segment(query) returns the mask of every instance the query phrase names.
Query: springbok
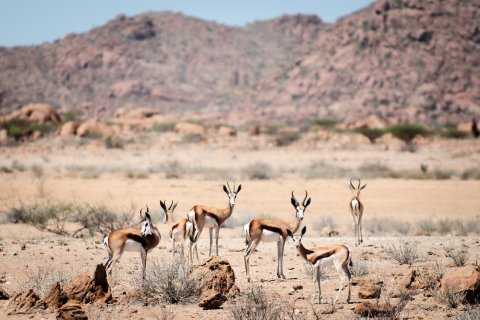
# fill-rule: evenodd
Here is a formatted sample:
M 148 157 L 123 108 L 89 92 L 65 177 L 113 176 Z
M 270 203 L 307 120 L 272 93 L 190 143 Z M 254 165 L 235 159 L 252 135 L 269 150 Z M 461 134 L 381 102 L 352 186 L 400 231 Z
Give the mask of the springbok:
M 173 218 L 172 216 L 178 202 L 174 203 L 172 201 L 171 205 L 167 208 L 165 201 L 160 201 L 160 205 L 164 212 L 165 216 L 165 222 L 169 224 L 170 227 L 169 236 L 172 242 L 172 251 L 174 256 L 176 252 L 176 242 L 181 244 L 181 253 L 184 257 L 184 249 L 186 246 L 185 239 L 193 237 L 193 223 L 189 222 L 187 218 L 182 218 L 176 222 L 173 222 Z M 190 251 L 189 256 L 190 261 L 192 261 L 192 255 Z M 197 255 L 198 258 L 198 252 Z
M 157 228 L 152 224 L 148 206 L 146 206 L 146 211 L 144 216 L 142 216 L 142 209 L 140 209 L 140 215 L 143 222 L 142 225 L 141 230 L 130 228 L 125 228 L 113 231 L 108 235 L 104 237 L 104 244 L 108 252 L 108 258 L 104 265 L 106 268 L 109 275 L 111 276 L 113 268 L 116 262 L 118 262 L 124 252 L 127 251 L 140 252 L 142 267 L 142 278 L 145 279 L 146 269 L 147 253 L 157 246 L 161 238 L 161 236 Z
M 191 252 L 194 245 L 198 261 L 197 241 L 204 227 L 209 227 L 209 232 L 210 240 L 209 255 L 211 255 L 213 238 L 212 237 L 213 228 L 215 229 L 216 249 L 216 256 L 218 256 L 218 239 L 220 226 L 232 215 L 236 199 L 237 196 L 241 189 L 241 184 L 239 185 L 237 190 L 235 190 L 235 183 L 232 191 L 229 184 L 227 181 L 227 186 L 223 184 L 223 191 L 227 194 L 229 202 L 226 208 L 222 209 L 203 205 L 195 205 L 187 214 L 188 220 L 194 225 L 194 234 L 191 238 L 190 247 Z
M 349 207 L 352 215 L 352 219 L 353 227 L 355 235 L 355 246 L 359 245 L 363 242 L 362 219 L 364 207 L 359 198 L 361 189 L 362 191 L 366 186 L 366 184 L 360 187 L 361 183 L 360 179 L 358 179 L 358 185 L 356 188 L 353 186 L 352 179 L 350 179 L 350 185 L 349 185 L 351 192 L 355 195 L 351 199 L 349 203 Z
M 307 199 L 308 195 L 307 191 L 301 205 L 296 199 L 292 190 L 291 202 L 296 212 L 294 221 L 288 222 L 281 220 L 275 220 L 255 219 L 244 225 L 244 232 L 246 240 L 246 245 L 244 253 L 244 259 L 247 278 L 248 282 L 251 282 L 249 263 L 249 259 L 257 246 L 261 241 L 268 242 L 277 241 L 277 277 L 285 279 L 283 272 L 283 254 L 286 238 L 288 237 L 287 230 L 289 229 L 296 233 L 304 217 L 305 211 L 308 206 L 311 202 L 311 198 Z
M 321 305 L 321 286 L 320 282 L 321 277 L 320 268 L 322 264 L 332 262 L 338 274 L 340 283 L 338 292 L 334 302 L 336 303 L 343 288 L 343 280 L 347 278 L 348 286 L 348 290 L 347 303 L 350 303 L 351 288 L 350 287 L 352 279 L 351 273 L 348 267 L 348 265 L 352 266 L 351 257 L 351 252 L 346 246 L 337 244 L 319 247 L 309 248 L 310 249 L 305 248 L 301 242 L 302 238 L 306 231 L 306 226 L 304 226 L 301 232 L 301 235 L 293 235 L 292 230 L 287 230 L 288 235 L 292 238 L 299 253 L 305 260 L 312 264 L 315 269 L 315 281 L 318 285 L 319 297 L 319 302 Z

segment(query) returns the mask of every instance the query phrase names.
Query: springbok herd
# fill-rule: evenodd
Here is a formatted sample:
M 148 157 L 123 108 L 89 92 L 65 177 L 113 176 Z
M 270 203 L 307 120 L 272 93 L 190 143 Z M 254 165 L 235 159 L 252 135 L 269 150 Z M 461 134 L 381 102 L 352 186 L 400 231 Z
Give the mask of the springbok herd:
M 302 229 L 299 235 L 294 235 L 299 229 L 307 208 L 311 202 L 307 190 L 301 203 L 296 199 L 292 190 L 291 203 L 295 210 L 295 218 L 291 221 L 268 219 L 254 219 L 243 226 L 246 244 L 244 255 L 245 268 L 248 282 L 251 282 L 249 260 L 255 249 L 260 242 L 277 241 L 277 277 L 285 279 L 283 271 L 283 255 L 286 238 L 291 236 L 299 254 L 315 268 L 315 280 L 318 285 L 318 300 L 321 304 L 320 265 L 332 262 L 339 276 L 339 289 L 335 301 L 337 301 L 344 286 L 342 281 L 347 280 L 348 291 L 347 302 L 350 303 L 350 286 L 352 278 L 350 270 L 352 254 L 347 246 L 340 244 L 309 248 L 304 247 L 301 241 L 306 231 L 306 225 Z M 213 230 L 215 230 L 215 253 L 218 257 L 218 236 L 221 225 L 232 215 L 238 193 L 242 190 L 241 185 L 231 188 L 228 182 L 222 187 L 228 198 L 228 205 L 224 209 L 203 205 L 194 205 L 191 210 L 187 212 L 186 217 L 182 218 L 176 222 L 172 222 L 172 215 L 177 205 L 174 201 L 167 207 L 166 201 L 159 201 L 165 216 L 165 222 L 170 225 L 169 237 L 172 243 L 172 253 L 176 254 L 176 243 L 180 243 L 182 256 L 188 240 L 188 262 L 193 263 L 193 252 L 195 251 L 197 261 L 199 260 L 197 242 L 204 228 L 208 226 L 210 239 L 209 254 L 212 255 Z M 108 252 L 108 260 L 104 263 L 111 282 L 111 276 L 113 267 L 125 251 L 140 252 L 142 265 L 142 276 L 145 280 L 147 254 L 159 244 L 161 236 L 159 230 L 152 224 L 148 206 L 143 215 L 143 209 L 139 210 L 142 221 L 141 230 L 126 228 L 113 231 L 104 238 L 104 244 Z M 359 198 L 360 192 L 366 185 L 361 186 L 361 181 L 357 178 L 358 186 L 354 186 L 351 178 L 350 186 L 353 196 L 349 203 L 355 236 L 355 245 L 359 246 L 363 242 L 362 225 L 363 205 Z

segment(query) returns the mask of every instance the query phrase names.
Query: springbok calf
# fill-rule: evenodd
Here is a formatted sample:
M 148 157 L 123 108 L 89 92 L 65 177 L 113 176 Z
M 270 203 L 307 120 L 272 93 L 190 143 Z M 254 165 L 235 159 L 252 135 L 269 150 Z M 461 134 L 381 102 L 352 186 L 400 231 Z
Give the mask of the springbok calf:
M 311 197 L 307 201 L 308 194 L 306 190 L 305 197 L 301 205 L 296 199 L 292 190 L 291 202 L 296 212 L 295 218 L 292 222 L 288 222 L 281 220 L 275 220 L 255 219 L 244 225 L 244 232 L 246 239 L 246 245 L 244 253 L 244 259 L 247 278 L 249 283 L 251 280 L 250 276 L 249 259 L 260 242 L 268 242 L 277 241 L 277 277 L 285 279 L 283 272 L 283 256 L 285 241 L 288 236 L 287 231 L 289 229 L 296 233 L 304 217 L 305 210 L 311 202 Z
M 352 215 L 353 227 L 355 235 L 355 246 L 359 245 L 363 242 L 362 219 L 364 207 L 359 198 L 361 189 L 362 191 L 366 186 L 366 184 L 360 187 L 361 183 L 360 179 L 358 179 L 358 185 L 356 188 L 353 186 L 352 179 L 350 179 L 350 183 L 349 187 L 354 196 L 352 198 L 349 203 L 349 207 Z
M 306 226 L 304 226 L 300 236 L 293 234 L 292 230 L 287 230 L 288 235 L 293 238 L 294 243 L 301 256 L 307 261 L 312 264 L 315 269 L 315 280 L 318 284 L 319 298 L 319 302 L 321 305 L 321 297 L 320 270 L 321 264 L 332 262 L 338 274 L 340 283 L 339 289 L 334 302 L 336 303 L 343 288 L 343 280 L 346 279 L 348 283 L 348 290 L 347 303 L 350 303 L 350 299 L 351 291 L 350 286 L 352 278 L 348 265 L 352 266 L 351 259 L 351 253 L 347 247 L 343 245 L 331 245 L 311 248 L 309 249 L 305 248 L 301 242 L 302 238 L 306 231 Z
M 198 261 L 197 241 L 204 227 L 209 227 L 209 232 L 210 240 L 209 255 L 211 255 L 213 241 L 212 236 L 213 229 L 215 229 L 216 249 L 216 254 L 218 257 L 218 239 L 220 226 L 232 215 L 236 199 L 237 196 L 241 189 L 241 184 L 239 185 L 237 190 L 235 190 L 235 182 L 234 184 L 233 191 L 230 187 L 227 181 L 227 186 L 223 185 L 223 191 L 227 194 L 229 202 L 226 208 L 222 209 L 203 205 L 195 205 L 187 214 L 188 220 L 193 223 L 194 229 L 194 235 L 191 239 L 190 248 L 191 252 L 194 245 Z
M 160 205 L 164 212 L 165 216 L 165 222 L 169 224 L 170 226 L 169 236 L 172 242 L 172 248 L 173 256 L 176 252 L 176 243 L 181 243 L 181 253 L 184 257 L 184 249 L 186 246 L 185 239 L 193 237 L 193 223 L 189 222 L 187 218 L 182 218 L 176 222 L 173 222 L 173 213 L 178 203 L 173 203 L 167 208 L 165 201 L 160 201 Z M 190 251 L 189 258 L 192 262 L 192 255 Z M 198 258 L 198 252 L 197 255 Z
M 105 236 L 104 241 L 109 256 L 105 264 L 108 273 L 111 277 L 113 267 L 117 261 L 118 262 L 124 252 L 127 251 L 139 252 L 141 257 L 142 267 L 142 278 L 145 279 L 147 254 L 149 252 L 158 245 L 161 237 L 157 228 L 152 224 L 148 206 L 146 208 L 145 216 L 142 216 L 142 208 L 140 211 L 140 215 L 143 222 L 140 230 L 129 228 L 125 228 L 113 231 L 109 235 Z

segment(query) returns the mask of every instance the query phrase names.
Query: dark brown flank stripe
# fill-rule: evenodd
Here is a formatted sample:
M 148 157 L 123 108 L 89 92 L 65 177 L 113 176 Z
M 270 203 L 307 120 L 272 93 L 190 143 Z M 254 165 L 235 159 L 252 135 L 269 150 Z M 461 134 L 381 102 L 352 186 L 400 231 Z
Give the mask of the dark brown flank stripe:
M 216 221 L 217 225 L 220 225 L 217 216 L 214 215 L 210 213 L 206 212 L 205 215 L 210 217 L 214 219 Z
M 186 232 L 186 227 L 187 223 L 185 223 L 187 222 L 183 223 L 183 235 L 185 238 Z
M 335 253 L 335 251 L 333 250 L 326 252 L 316 258 L 313 264 L 317 263 L 319 261 L 317 260 L 323 259 L 329 257 Z
M 142 247 L 145 249 L 147 246 L 147 244 L 144 238 L 141 236 L 134 234 L 127 234 L 127 238 L 134 241 L 141 243 Z

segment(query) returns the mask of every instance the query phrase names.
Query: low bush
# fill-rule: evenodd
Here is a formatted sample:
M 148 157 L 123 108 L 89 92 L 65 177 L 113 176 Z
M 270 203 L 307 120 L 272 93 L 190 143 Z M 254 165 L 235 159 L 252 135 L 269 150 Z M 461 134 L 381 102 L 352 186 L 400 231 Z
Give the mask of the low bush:
M 163 302 L 171 304 L 188 304 L 196 301 L 200 295 L 201 284 L 201 279 L 194 278 L 191 273 L 188 264 L 186 262 L 184 257 L 176 256 L 170 260 L 161 259 L 162 261 L 156 260 L 151 264 L 149 266 L 149 270 L 146 281 L 142 281 L 141 284 L 142 289 L 159 297 Z
M 414 124 L 399 124 L 388 127 L 385 131 L 389 133 L 408 144 L 417 136 L 426 136 L 430 134 L 430 131 L 426 128 L 420 125 Z
M 401 265 L 407 264 L 411 265 L 418 260 L 418 244 L 412 242 L 404 241 L 396 245 L 396 244 L 391 245 L 391 247 L 386 248 L 386 252 L 388 256 L 392 259 L 396 261 Z
M 246 291 L 241 293 L 236 297 L 229 310 L 233 319 L 238 320 L 267 320 L 286 319 L 290 318 L 289 307 L 288 309 L 289 303 L 284 303 L 281 299 L 268 295 L 266 291 L 259 287 L 254 287 Z
M 368 128 L 359 128 L 354 131 L 363 135 L 369 139 L 371 143 L 375 143 L 376 140 L 385 134 L 385 130 L 384 129 Z
M 465 265 L 468 260 L 468 251 L 464 249 L 451 246 L 445 246 L 444 249 L 448 258 L 450 258 L 456 267 L 460 267 L 465 266 Z
M 272 168 L 269 164 L 261 162 L 258 162 L 248 165 L 243 169 L 243 173 L 245 177 L 251 180 L 266 180 L 274 178 L 274 173 Z

